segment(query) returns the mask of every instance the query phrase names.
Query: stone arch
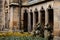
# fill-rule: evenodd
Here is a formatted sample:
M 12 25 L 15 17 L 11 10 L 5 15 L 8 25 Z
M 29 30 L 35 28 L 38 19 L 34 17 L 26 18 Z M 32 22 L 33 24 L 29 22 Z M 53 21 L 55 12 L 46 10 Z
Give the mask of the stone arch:
M 51 6 L 50 4 L 48 7 L 47 13 L 48 11 L 48 23 L 51 27 L 52 32 L 53 32 L 53 28 L 54 22 L 54 11 L 52 7 Z
M 28 13 L 26 8 L 24 11 L 23 17 L 24 15 L 23 26 L 24 32 L 28 32 Z
M 34 12 L 35 16 L 35 24 L 39 23 L 38 22 L 38 9 L 36 7 Z
M 33 29 L 33 13 L 31 8 L 30 11 L 30 16 L 31 28 L 31 32 Z
M 41 24 L 44 28 L 45 24 L 45 11 L 42 5 L 40 12 L 41 14 Z

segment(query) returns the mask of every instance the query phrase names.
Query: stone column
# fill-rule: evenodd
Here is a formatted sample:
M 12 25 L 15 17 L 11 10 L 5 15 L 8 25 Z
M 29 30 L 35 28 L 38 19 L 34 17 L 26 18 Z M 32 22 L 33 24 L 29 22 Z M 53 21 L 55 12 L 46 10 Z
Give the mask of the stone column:
M 24 10 L 22 7 L 21 13 L 21 17 L 20 15 L 21 19 L 21 32 L 24 32 L 23 25 L 24 17 L 23 19 L 24 15 L 23 11 L 24 13 L 23 9 Z
M 31 32 L 31 20 L 30 13 L 28 13 L 28 32 Z
M 45 16 L 45 27 L 46 28 L 48 27 L 46 26 L 48 23 L 48 14 L 46 9 Z M 45 29 L 44 34 L 44 37 L 47 38 L 48 36 L 48 31 Z
M 35 18 L 35 14 L 33 12 L 33 30 L 34 32 L 35 24 L 35 20 L 36 22 Z
M 10 10 L 10 28 L 9 26 L 10 30 L 11 31 L 12 31 L 13 23 L 13 7 L 11 7 Z
M 42 13 L 38 12 L 38 23 L 41 23 L 41 14 Z

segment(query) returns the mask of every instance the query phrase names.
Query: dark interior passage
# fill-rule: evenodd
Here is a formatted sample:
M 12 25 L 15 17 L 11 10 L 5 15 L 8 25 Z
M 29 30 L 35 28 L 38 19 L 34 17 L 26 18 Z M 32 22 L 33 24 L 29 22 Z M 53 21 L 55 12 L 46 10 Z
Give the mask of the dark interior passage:
M 53 12 L 53 8 L 49 8 L 51 9 L 48 9 L 48 23 L 50 24 L 52 32 L 53 32 L 53 27 L 54 23 L 53 25 L 54 21 L 53 18 L 54 20 Z
M 35 22 L 37 25 L 38 21 L 38 11 L 36 7 L 34 12 L 35 14 L 35 18 L 36 20 Z
M 31 9 L 30 11 L 30 15 L 31 19 L 30 23 L 31 21 L 31 32 L 33 29 L 33 13 Z
M 44 11 L 43 6 L 40 11 L 41 15 L 41 24 L 44 28 L 45 24 L 45 9 Z
M 24 15 L 24 32 L 27 32 L 28 30 L 28 15 L 27 10 L 25 10 Z

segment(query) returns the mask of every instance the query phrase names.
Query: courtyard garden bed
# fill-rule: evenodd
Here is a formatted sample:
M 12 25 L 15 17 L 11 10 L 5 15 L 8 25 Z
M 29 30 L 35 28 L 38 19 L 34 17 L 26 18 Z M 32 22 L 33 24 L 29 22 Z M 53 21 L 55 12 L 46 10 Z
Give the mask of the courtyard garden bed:
M 18 32 L 7 32 L 5 33 L 0 33 L 0 40 L 47 40 L 47 39 L 40 37 L 36 36 L 38 37 L 31 36 L 33 35 L 27 32 L 22 33 Z

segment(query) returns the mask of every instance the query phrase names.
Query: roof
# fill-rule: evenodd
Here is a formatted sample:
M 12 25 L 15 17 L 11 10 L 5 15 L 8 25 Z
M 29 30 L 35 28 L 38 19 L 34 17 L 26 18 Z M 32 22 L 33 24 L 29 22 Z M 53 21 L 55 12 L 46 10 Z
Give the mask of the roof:
M 48 1 L 43 1 L 39 2 L 29 5 L 22 5 L 22 7 L 28 7 L 37 5 L 45 3 L 52 1 L 54 0 L 46 0 Z

